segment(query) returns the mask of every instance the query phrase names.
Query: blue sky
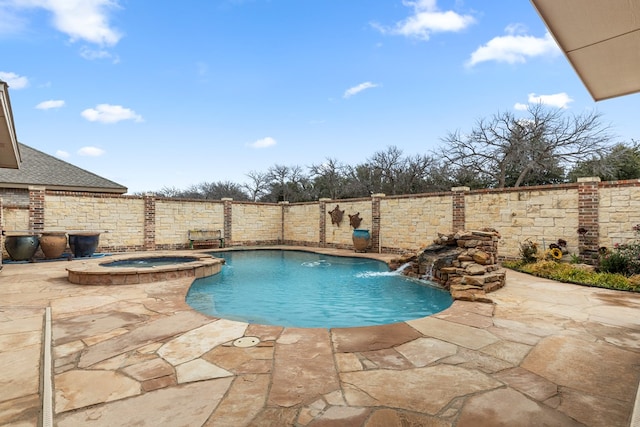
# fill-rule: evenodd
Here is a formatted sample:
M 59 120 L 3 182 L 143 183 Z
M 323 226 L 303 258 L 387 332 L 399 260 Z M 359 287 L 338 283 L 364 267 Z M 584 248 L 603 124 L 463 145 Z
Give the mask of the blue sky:
M 329 156 L 351 166 L 394 144 L 407 155 L 426 154 L 444 144 L 440 141 L 450 131 L 471 129 L 477 120 L 501 112 L 522 109 L 528 102 L 541 102 L 566 109 L 569 115 L 597 109 L 621 141 L 640 140 L 639 94 L 594 103 L 528 0 L 493 1 L 397 0 L 212 0 L 208 1 L 58 0 L 0 0 L 0 78 L 9 84 L 18 141 L 129 187 L 130 193 L 219 181 L 245 182 L 250 171 L 266 172 L 271 165 L 319 165 Z

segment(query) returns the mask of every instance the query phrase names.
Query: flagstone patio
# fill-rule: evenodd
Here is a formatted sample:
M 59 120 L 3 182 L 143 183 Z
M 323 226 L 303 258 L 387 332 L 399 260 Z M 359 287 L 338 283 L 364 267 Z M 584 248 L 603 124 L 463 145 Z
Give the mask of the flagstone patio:
M 367 426 L 630 426 L 640 374 L 640 295 L 558 283 L 508 271 L 506 287 L 490 295 L 495 304 L 456 301 L 449 309 L 430 317 L 384 326 L 355 328 L 309 329 L 256 325 L 209 317 L 194 311 L 184 302 L 191 278 L 133 285 L 85 286 L 68 283 L 66 268 L 81 260 L 24 264 L 5 264 L 0 276 L 0 425 L 35 426 L 42 422 L 45 391 L 40 382 L 46 371 L 43 356 L 46 307 L 50 307 L 52 339 L 53 423 L 58 426 Z M 335 255 L 354 255 L 348 251 L 318 250 Z M 365 254 L 388 261 L 391 255 Z

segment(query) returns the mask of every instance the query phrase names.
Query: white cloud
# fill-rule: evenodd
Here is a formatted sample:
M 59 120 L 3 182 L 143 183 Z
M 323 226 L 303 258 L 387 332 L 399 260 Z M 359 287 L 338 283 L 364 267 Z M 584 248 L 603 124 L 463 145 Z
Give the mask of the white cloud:
M 569 107 L 569 103 L 575 101 L 566 93 L 561 91 L 561 93 L 546 95 L 537 95 L 534 93 L 530 93 L 528 96 L 528 104 L 517 103 L 513 106 L 517 110 L 526 110 L 530 104 L 540 104 L 547 105 L 558 108 L 565 109 Z
M 44 101 L 37 104 L 35 108 L 37 109 L 46 110 L 52 109 L 59 108 L 63 107 L 65 105 L 65 101 L 63 100 L 47 100 L 49 101 Z
M 118 105 L 100 104 L 93 108 L 86 109 L 80 114 L 86 119 L 91 122 L 114 123 L 125 120 L 133 120 L 137 122 L 142 122 L 143 118 L 132 110 Z
M 87 146 L 80 148 L 77 153 L 81 156 L 96 157 L 103 156 L 106 152 L 106 151 L 97 147 L 90 146 Z
M 117 0 L 10 0 L 8 4 L 0 4 L 0 7 L 4 6 L 4 13 L 10 13 L 14 16 L 23 18 L 19 13 L 19 9 L 44 9 L 52 14 L 52 24 L 59 31 L 67 34 L 72 42 L 80 40 L 99 45 L 110 46 L 116 45 L 122 36 L 120 32 L 111 26 L 109 20 L 111 11 L 120 7 Z
M 343 95 L 343 98 L 347 99 L 356 94 L 365 90 L 372 88 L 378 87 L 380 85 L 369 82 L 365 82 L 350 88 L 345 91 Z
M 117 63 L 120 61 L 118 56 L 115 56 L 110 52 L 103 49 L 93 49 L 86 46 L 80 47 L 80 56 L 85 59 L 89 60 L 112 59 L 112 63 Z
M 16 90 L 21 89 L 27 87 L 29 83 L 27 77 L 17 75 L 16 73 L 10 72 L 4 72 L 0 71 L 0 80 L 4 81 L 8 84 L 10 88 Z
M 254 148 L 260 149 L 261 148 L 265 148 L 276 145 L 276 143 L 277 143 L 275 139 L 271 137 L 264 137 L 266 138 L 259 139 L 256 141 L 248 145 Z
M 436 0 L 420 0 L 412 1 L 404 0 L 403 5 L 413 8 L 413 14 L 404 20 L 397 22 L 394 26 L 388 27 L 375 23 L 371 24 L 377 29 L 384 34 L 400 35 L 415 38 L 422 40 L 429 40 L 432 33 L 445 32 L 457 32 L 463 30 L 474 23 L 475 19 L 470 15 L 462 15 L 451 10 L 447 11 L 440 11 L 437 6 Z
M 529 58 L 544 56 L 554 56 L 560 54 L 560 49 L 549 33 L 546 33 L 542 38 L 526 35 L 518 35 L 514 33 L 514 29 L 510 25 L 507 29 L 508 34 L 504 36 L 499 36 L 492 39 L 484 45 L 475 50 L 472 54 L 466 65 L 472 67 L 479 63 L 488 61 L 505 62 L 510 64 L 519 63 L 524 63 Z
M 70 155 L 68 152 L 61 150 L 57 150 L 55 154 L 56 156 L 60 158 L 64 158 L 65 159 L 70 157 Z

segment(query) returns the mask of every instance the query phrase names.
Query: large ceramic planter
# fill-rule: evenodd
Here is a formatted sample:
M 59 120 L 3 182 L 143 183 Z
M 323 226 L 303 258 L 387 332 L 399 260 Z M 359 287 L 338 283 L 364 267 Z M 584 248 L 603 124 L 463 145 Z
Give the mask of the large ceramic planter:
M 67 238 L 65 232 L 43 232 L 40 237 L 40 247 L 42 251 L 47 259 L 53 259 L 60 258 L 64 252 L 67 246 Z
M 5 248 L 11 259 L 15 261 L 24 261 L 32 259 L 39 246 L 39 238 L 35 235 L 16 235 L 12 236 L 5 236 Z
M 77 233 L 75 234 L 69 234 L 69 245 L 74 257 L 78 258 L 83 257 L 91 257 L 94 253 L 98 246 L 99 240 L 99 233 Z
M 355 252 L 365 252 L 369 246 L 371 237 L 368 229 L 354 229 L 352 236 L 354 247 Z

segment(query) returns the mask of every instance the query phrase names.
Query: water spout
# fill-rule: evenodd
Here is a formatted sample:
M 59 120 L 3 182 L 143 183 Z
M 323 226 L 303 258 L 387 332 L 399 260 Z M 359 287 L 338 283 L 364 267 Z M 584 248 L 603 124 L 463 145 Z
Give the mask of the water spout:
M 412 266 L 413 262 L 407 262 L 395 270 L 396 273 L 401 273 L 406 269 L 411 266 Z

